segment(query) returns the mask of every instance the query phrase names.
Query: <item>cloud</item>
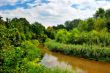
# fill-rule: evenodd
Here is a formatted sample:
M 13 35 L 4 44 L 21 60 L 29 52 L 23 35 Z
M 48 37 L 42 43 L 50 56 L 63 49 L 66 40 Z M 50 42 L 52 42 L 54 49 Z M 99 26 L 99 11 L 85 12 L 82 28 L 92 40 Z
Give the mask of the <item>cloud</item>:
M 0 6 L 10 5 L 14 5 L 15 3 L 19 1 L 20 0 L 1 0 L 0 2 Z
M 101 7 L 106 9 L 110 8 L 110 2 L 109 2 L 105 0 L 100 0 L 102 1 L 98 0 L 97 1 L 95 0 L 33 0 L 33 3 L 32 0 L 30 0 L 30 1 L 26 3 L 29 7 L 27 8 L 20 7 L 12 10 L 2 10 L 0 11 L 0 15 L 4 16 L 2 17 L 7 17 L 11 18 L 16 17 L 24 17 L 29 21 L 32 23 L 33 22 L 38 21 L 40 22 L 47 27 L 48 26 L 50 26 L 64 23 L 67 20 L 71 20 L 79 18 L 84 19 L 85 19 L 92 16 L 95 12 L 96 10 L 98 10 L 96 9 Z M 7 3 L 8 5 L 9 1 L 11 2 L 9 3 L 16 4 L 18 2 L 20 1 L 19 0 L 5 0 L 7 1 L 2 0 L 2 2 L 0 2 L 0 6 L 3 2 L 4 4 Z M 24 3 L 28 0 L 21 0 L 23 1 L 19 3 Z

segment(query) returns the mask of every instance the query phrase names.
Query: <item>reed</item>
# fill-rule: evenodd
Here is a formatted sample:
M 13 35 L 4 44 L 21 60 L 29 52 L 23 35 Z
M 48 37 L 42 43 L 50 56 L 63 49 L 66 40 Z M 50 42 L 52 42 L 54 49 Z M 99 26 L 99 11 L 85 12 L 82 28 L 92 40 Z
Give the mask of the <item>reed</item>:
M 45 42 L 45 45 L 49 50 L 57 52 L 60 52 L 67 55 L 76 56 L 85 58 L 95 60 L 102 61 L 106 61 L 110 62 L 110 48 L 108 47 L 102 47 L 95 45 L 89 45 L 85 44 L 81 45 L 71 44 L 67 44 L 59 43 L 53 40 L 49 40 Z

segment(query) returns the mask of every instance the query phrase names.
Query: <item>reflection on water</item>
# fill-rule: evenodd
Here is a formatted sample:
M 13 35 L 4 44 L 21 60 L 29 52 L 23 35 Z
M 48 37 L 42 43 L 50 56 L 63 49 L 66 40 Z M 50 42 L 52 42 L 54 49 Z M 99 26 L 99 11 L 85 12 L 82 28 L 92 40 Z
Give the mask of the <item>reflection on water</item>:
M 41 62 L 41 64 L 49 68 L 55 67 L 66 68 L 72 69 L 72 66 L 67 63 L 63 62 L 64 61 L 60 62 L 59 62 L 57 57 L 51 55 L 46 53 L 43 58 Z
M 71 65 L 66 62 L 62 61 L 58 61 L 58 58 L 54 56 L 53 56 L 50 54 L 48 54 L 46 53 L 43 58 L 41 62 L 41 64 L 47 67 L 48 68 L 59 67 L 60 68 L 72 70 L 73 69 Z M 75 70 L 76 70 L 76 73 L 87 73 L 77 67 Z
M 101 62 L 89 60 L 76 57 L 64 55 L 59 53 L 52 52 L 47 49 L 43 47 L 41 47 L 42 49 L 41 50 L 44 55 L 44 56 L 41 63 L 47 67 L 49 68 L 53 67 L 58 66 L 62 68 L 70 68 L 74 70 L 78 73 L 110 73 L 110 61 L 109 63 L 105 62 Z
M 41 62 L 41 64 L 49 68 L 57 66 L 58 64 L 57 58 L 53 56 L 46 54 L 45 54 Z

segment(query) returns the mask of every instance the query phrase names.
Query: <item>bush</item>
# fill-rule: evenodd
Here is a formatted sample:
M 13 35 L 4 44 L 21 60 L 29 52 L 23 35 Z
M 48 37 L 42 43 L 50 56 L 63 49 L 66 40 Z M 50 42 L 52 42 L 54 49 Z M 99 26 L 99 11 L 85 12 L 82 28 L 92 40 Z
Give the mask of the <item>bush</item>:
M 67 30 L 63 29 L 59 30 L 58 31 L 55 38 L 56 40 L 57 41 L 63 43 L 68 43 L 70 38 L 70 34 Z
M 35 64 L 36 64 L 37 67 L 38 62 L 37 64 L 37 61 L 39 61 L 35 59 L 40 59 L 41 56 L 40 51 L 37 47 L 39 42 L 37 40 L 33 41 L 35 40 L 32 41 L 34 43 L 30 43 L 32 42 L 30 41 L 27 41 L 23 42 L 21 46 L 20 47 L 16 47 L 10 46 L 10 48 L 7 48 L 9 49 L 3 51 L 2 56 L 3 54 L 3 63 L 2 61 L 3 65 L 0 72 L 11 73 L 28 73 L 26 72 L 31 69 L 29 65 L 31 61 Z M 32 63 L 33 67 L 31 67 L 35 70 L 36 67 L 34 67 L 34 66 Z M 28 69 L 27 71 L 27 67 Z
M 30 61 L 38 57 L 40 57 L 40 50 L 36 46 L 38 45 L 38 41 L 36 40 L 36 41 L 33 41 L 33 43 L 31 41 L 26 41 L 22 43 L 22 48 L 24 52 L 26 57 L 28 58 Z M 34 44 L 33 44 L 34 43 Z

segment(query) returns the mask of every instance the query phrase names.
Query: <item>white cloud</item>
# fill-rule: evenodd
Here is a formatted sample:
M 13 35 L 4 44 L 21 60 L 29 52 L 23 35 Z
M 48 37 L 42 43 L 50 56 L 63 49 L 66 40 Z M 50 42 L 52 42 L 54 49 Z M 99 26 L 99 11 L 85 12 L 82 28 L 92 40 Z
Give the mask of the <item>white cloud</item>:
M 0 0 L 0 6 L 11 5 L 16 5 L 17 2 L 22 3 L 23 3 L 27 1 L 31 1 L 29 0 Z
M 71 20 L 73 19 L 80 18 L 84 19 L 92 16 L 95 12 L 97 8 L 101 7 L 106 9 L 110 8 L 110 2 L 104 1 L 88 0 L 47 0 L 50 2 L 46 4 L 42 4 L 41 3 L 41 1 L 40 0 L 36 0 L 34 4 L 27 4 L 31 6 L 32 7 L 28 9 L 18 8 L 14 10 L 10 10 L 0 11 L 0 15 L 4 16 L 5 17 L 12 17 L 10 18 L 17 17 L 24 17 L 31 22 L 38 21 L 42 23 L 46 26 L 49 26 L 63 23 L 67 20 Z M 70 7 L 74 4 L 79 4 L 78 8 Z M 13 3 L 17 2 L 15 1 L 17 0 L 13 0 Z M 40 4 L 42 5 L 39 6 L 35 6 L 38 5 L 36 4 Z M 27 0 L 23 0 L 25 1 Z
M 0 0 L 0 6 L 9 5 L 13 5 L 19 0 Z

